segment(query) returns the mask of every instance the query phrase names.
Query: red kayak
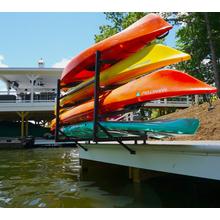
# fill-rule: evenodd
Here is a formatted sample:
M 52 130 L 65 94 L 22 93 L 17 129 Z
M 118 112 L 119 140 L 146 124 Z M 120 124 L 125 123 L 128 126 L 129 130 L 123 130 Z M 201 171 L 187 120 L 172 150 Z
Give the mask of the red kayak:
M 120 32 L 102 41 L 95 44 L 89 48 L 85 50 L 71 60 L 65 68 L 62 74 L 61 79 L 61 85 L 64 86 L 71 83 L 79 82 L 94 76 L 95 62 L 95 53 L 98 49 L 101 53 L 101 58 L 106 60 L 110 60 L 112 64 L 103 65 L 101 71 L 109 67 L 115 63 L 129 56 L 134 53 L 154 39 L 164 34 L 173 27 L 169 24 L 159 16 L 155 14 L 148 14 L 127 28 Z
M 165 98 L 185 95 L 198 94 L 202 94 L 215 93 L 217 89 L 193 77 L 186 73 L 181 72 L 176 70 L 164 69 L 152 73 L 130 82 L 111 91 L 101 96 L 100 97 L 100 109 L 99 114 L 105 114 L 120 110 L 122 110 L 127 106 L 148 101 L 153 100 Z M 66 111 L 60 115 L 60 124 L 71 124 L 84 121 L 89 121 L 93 120 L 94 101 L 90 101 L 85 103 Z M 55 127 L 56 120 L 52 121 L 51 129 L 53 130 Z

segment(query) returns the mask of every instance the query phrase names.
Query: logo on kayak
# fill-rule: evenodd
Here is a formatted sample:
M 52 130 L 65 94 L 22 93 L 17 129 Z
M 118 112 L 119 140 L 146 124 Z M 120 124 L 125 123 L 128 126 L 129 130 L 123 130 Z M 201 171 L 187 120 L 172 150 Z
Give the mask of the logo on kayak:
M 167 92 L 167 88 L 160 88 L 162 89 L 157 89 L 153 90 L 143 91 L 141 94 L 142 96 L 147 95 L 158 94 L 162 93 Z
M 140 92 L 137 92 L 136 95 L 138 97 L 141 95 Z

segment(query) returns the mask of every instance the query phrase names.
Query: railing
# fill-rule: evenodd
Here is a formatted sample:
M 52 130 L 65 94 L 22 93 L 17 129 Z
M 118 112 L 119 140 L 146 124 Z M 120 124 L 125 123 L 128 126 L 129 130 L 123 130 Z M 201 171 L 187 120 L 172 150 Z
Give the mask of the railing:
M 199 102 L 203 102 L 203 96 L 199 95 L 194 95 L 192 96 L 182 96 L 170 98 L 163 99 L 150 101 L 144 104 L 145 107 L 155 107 L 159 108 L 162 107 L 175 107 L 177 108 L 188 107 L 193 104 L 198 104 Z M 115 118 L 110 119 L 112 120 L 110 121 L 133 121 L 133 120 L 135 116 L 133 112 L 129 112 Z
M 0 91 L 0 104 L 11 103 L 18 103 L 20 104 L 25 103 L 23 104 L 32 103 L 55 103 L 56 95 L 56 93 L 48 92 L 40 93 L 36 94 L 36 92 L 33 96 L 33 100 L 31 100 L 31 94 L 29 93 L 23 93 L 17 94 L 16 91 L 10 91 L 10 94 L 6 91 Z M 194 103 L 199 103 L 204 98 L 201 96 L 196 95 L 194 96 L 185 96 L 172 98 L 156 100 L 145 103 L 146 108 L 147 107 L 178 107 L 187 107 Z M 127 120 L 132 120 L 133 114 L 129 113 L 127 113 L 123 118 L 127 117 Z
M 51 92 L 37 93 L 33 94 L 33 96 L 32 97 L 30 93 L 23 93 L 17 94 L 16 91 L 9 91 L 11 92 L 4 91 L 0 91 L 0 103 L 40 103 L 55 102 L 56 94 Z
M 149 105 L 149 103 L 161 104 L 164 105 L 173 104 L 188 105 L 188 106 L 195 103 L 196 104 L 197 104 L 201 101 L 203 101 L 203 97 L 198 95 L 193 95 L 195 96 L 182 96 L 170 98 L 168 98 L 157 100 L 150 101 L 145 104 L 148 105 Z

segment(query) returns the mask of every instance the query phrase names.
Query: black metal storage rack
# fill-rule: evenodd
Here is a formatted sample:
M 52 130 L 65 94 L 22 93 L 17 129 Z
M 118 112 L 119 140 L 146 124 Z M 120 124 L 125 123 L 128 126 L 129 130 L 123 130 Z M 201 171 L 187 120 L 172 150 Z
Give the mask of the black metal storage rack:
M 60 99 L 62 98 L 60 95 L 60 91 L 61 87 L 59 78 L 57 83 L 57 87 L 56 108 L 56 119 L 55 138 L 56 143 L 60 141 L 64 142 L 70 142 L 68 141 L 74 142 L 77 146 L 82 148 L 87 151 L 88 149 L 83 146 L 83 145 L 78 142 L 81 141 L 85 141 L 104 142 L 114 141 L 118 142 L 121 146 L 128 150 L 131 154 L 135 154 L 136 152 L 127 146 L 123 141 L 134 141 L 136 144 L 138 140 L 142 140 L 145 144 L 147 139 L 147 135 L 143 136 L 133 137 L 115 137 L 110 134 L 107 129 L 100 124 L 99 119 L 99 105 L 100 83 L 100 68 L 103 62 L 104 63 L 110 63 L 111 61 L 101 59 L 101 53 L 100 51 L 96 51 L 95 66 L 95 71 L 94 92 L 94 106 L 93 127 L 93 138 L 80 138 L 69 137 L 64 134 L 60 129 L 60 115 L 59 117 L 61 107 L 60 106 Z M 98 137 L 98 130 L 100 129 L 106 134 L 107 138 L 102 138 Z M 59 138 L 59 133 L 61 133 L 66 139 L 64 140 Z

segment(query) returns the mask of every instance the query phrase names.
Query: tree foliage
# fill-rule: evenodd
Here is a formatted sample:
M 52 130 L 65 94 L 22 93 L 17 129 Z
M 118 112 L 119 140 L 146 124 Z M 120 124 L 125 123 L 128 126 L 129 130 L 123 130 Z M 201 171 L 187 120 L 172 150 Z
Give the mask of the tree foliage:
M 215 79 L 214 74 L 212 58 L 213 55 L 210 49 L 210 44 L 209 39 L 207 33 L 207 24 L 205 20 L 204 13 L 188 13 L 180 16 L 179 18 L 183 23 L 179 30 L 178 30 L 176 34 L 177 40 L 177 47 L 182 50 L 190 54 L 192 57 L 191 61 L 181 63 L 177 65 L 177 68 L 181 69 L 188 72 L 196 77 L 209 83 L 213 83 Z M 212 40 L 215 47 L 215 51 L 218 58 L 216 61 L 219 66 L 220 44 L 219 38 L 220 34 L 220 13 L 208 13 L 209 17 L 212 35 Z
M 192 58 L 190 61 L 180 63 L 174 66 L 177 69 L 182 70 L 208 83 L 215 83 L 220 92 L 220 78 L 219 74 L 220 64 L 220 13 L 201 13 L 193 12 L 191 13 L 158 13 L 170 23 L 173 25 L 177 25 L 180 27 L 176 33 L 177 44 L 177 48 L 181 50 L 190 54 Z M 113 12 L 109 13 L 105 13 L 106 18 L 111 24 L 100 26 L 100 33 L 95 36 L 95 41 L 98 42 L 106 38 L 115 34 L 124 29 L 148 13 L 142 12 L 134 12 L 122 13 L 118 12 L 116 13 Z
M 106 17 L 106 19 L 112 24 L 107 25 L 103 25 L 99 27 L 100 33 L 96 35 L 95 36 L 95 42 L 98 42 L 107 38 L 121 31 L 127 27 L 147 14 L 148 13 L 140 12 L 127 12 L 129 13 L 121 12 L 107 12 L 109 13 L 104 13 Z

